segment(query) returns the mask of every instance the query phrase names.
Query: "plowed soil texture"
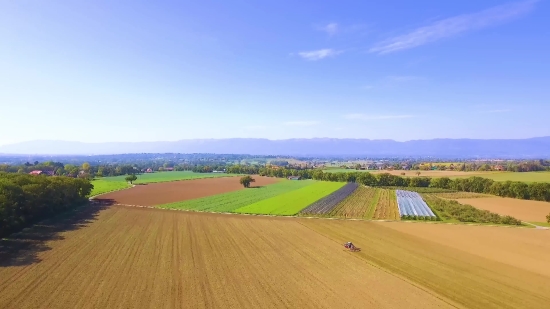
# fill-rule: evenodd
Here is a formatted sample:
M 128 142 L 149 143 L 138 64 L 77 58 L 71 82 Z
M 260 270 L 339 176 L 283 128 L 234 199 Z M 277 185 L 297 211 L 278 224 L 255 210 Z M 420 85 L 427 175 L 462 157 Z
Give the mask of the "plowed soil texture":
M 354 241 L 365 245 L 362 255 L 346 251 L 340 243 L 349 238 L 341 236 L 337 225 L 326 226 L 318 220 L 196 213 L 117 206 L 111 207 L 81 219 L 74 224 L 65 223 L 62 227 L 41 226 L 42 235 L 48 235 L 47 239 L 21 235 L 11 243 L 12 250 L 0 255 L 0 308 L 346 308 L 453 308 L 454 302 L 431 291 L 414 282 L 363 259 L 364 255 L 372 254 L 362 233 L 351 226 L 343 225 L 345 230 L 353 233 Z M 384 242 L 385 249 L 376 249 L 373 253 L 391 256 L 392 250 L 402 250 Z M 16 241 L 33 243 L 15 251 Z M 419 274 L 430 273 L 428 270 L 412 268 Z M 453 283 L 453 276 L 438 279 Z M 376 225 L 370 224 L 373 233 L 379 233 Z M 541 286 L 538 292 L 543 293 L 547 288 Z M 429 250 L 442 250 L 435 245 Z M 418 254 L 423 252 L 420 248 L 414 252 Z M 480 298 L 477 303 L 482 304 L 485 300 Z M 532 309 L 536 303 L 528 302 Z M 392 232 L 399 237 L 402 233 Z
M 489 198 L 481 198 L 457 199 L 457 201 L 463 204 L 468 204 L 480 209 L 486 210 L 503 215 L 508 215 L 524 221 L 533 222 L 544 222 L 546 219 L 546 215 L 550 214 L 550 203 L 541 201 L 524 200 L 508 198 L 494 197 Z
M 244 190 L 243 185 L 239 184 L 240 177 L 224 177 L 222 178 L 212 178 L 159 183 L 152 183 L 144 185 L 137 185 L 130 189 L 110 193 L 99 196 L 98 199 L 104 199 L 113 200 L 115 203 L 129 205 L 152 206 L 194 199 L 240 190 Z M 255 181 L 248 190 L 255 190 L 252 188 L 273 184 L 282 180 L 270 177 L 254 176 Z

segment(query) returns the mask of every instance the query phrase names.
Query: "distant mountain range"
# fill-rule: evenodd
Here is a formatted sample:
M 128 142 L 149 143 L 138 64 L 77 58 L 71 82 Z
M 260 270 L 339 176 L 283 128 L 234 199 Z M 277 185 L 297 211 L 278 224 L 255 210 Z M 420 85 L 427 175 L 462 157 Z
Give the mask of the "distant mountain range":
M 137 153 L 208 153 L 231 154 L 274 155 L 309 156 L 357 156 L 386 157 L 390 156 L 401 157 L 428 157 L 472 158 L 476 157 L 489 158 L 550 158 L 550 137 L 524 139 L 446 139 L 416 140 L 401 142 L 390 140 L 346 139 L 324 138 L 276 140 L 244 138 L 224 139 L 195 139 L 170 142 L 130 142 L 90 143 L 59 141 L 32 141 L 0 146 L 0 154 L 34 154 L 57 155 L 91 155 Z

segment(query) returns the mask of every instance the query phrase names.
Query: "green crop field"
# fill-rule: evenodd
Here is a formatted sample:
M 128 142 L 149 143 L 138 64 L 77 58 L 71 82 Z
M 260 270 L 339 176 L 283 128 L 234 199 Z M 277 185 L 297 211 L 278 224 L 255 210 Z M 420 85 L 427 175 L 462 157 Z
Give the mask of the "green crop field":
M 97 179 L 90 182 L 93 184 L 94 188 L 92 191 L 91 196 L 99 195 L 113 191 L 124 189 L 130 187 L 130 185 L 124 181 L 107 181 L 104 179 Z
M 174 171 L 172 172 L 162 172 L 150 173 L 138 174 L 135 183 L 139 184 L 142 183 L 153 183 L 173 181 L 183 180 L 200 179 L 205 178 L 224 177 L 239 176 L 235 174 L 215 173 L 196 173 L 189 171 Z M 114 182 L 125 182 L 124 178 L 128 175 L 121 175 L 123 176 L 107 177 L 101 178 L 102 180 Z
M 323 197 L 341 188 L 346 183 L 332 182 L 318 182 L 300 189 L 289 192 L 242 207 L 234 210 L 237 213 L 261 214 L 284 215 L 295 215 L 301 210 Z
M 236 209 L 295 190 L 314 184 L 316 182 L 311 180 L 295 181 L 284 180 L 278 183 L 256 188 L 251 188 L 202 198 L 179 202 L 166 204 L 158 206 L 159 208 L 172 209 L 178 209 L 202 211 L 221 212 L 231 212 Z

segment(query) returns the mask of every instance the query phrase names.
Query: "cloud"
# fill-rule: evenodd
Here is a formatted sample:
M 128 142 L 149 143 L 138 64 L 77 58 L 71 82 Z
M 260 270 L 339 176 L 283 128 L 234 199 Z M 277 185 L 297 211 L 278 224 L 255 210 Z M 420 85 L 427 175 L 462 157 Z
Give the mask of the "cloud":
M 332 36 L 339 32 L 339 25 L 336 23 L 330 23 L 326 25 L 318 28 L 320 30 L 325 32 L 330 36 Z
M 377 44 L 368 51 L 372 53 L 384 54 L 417 47 L 426 44 L 472 30 L 480 29 L 506 22 L 519 17 L 528 13 L 534 8 L 535 4 L 539 0 L 529 0 L 525 1 L 505 4 L 475 13 L 461 15 L 437 21 L 430 25 L 418 28 L 406 34 L 390 38 Z
M 510 112 L 513 110 L 509 109 L 497 109 L 493 110 L 482 111 L 479 113 L 485 113 L 483 114 L 488 113 L 490 114 L 495 113 L 503 113 Z
M 351 114 L 344 115 L 344 118 L 352 120 L 382 120 L 399 119 L 403 119 L 416 117 L 413 115 L 374 115 L 357 113 L 353 113 Z
M 302 126 L 300 127 L 313 126 L 319 124 L 319 121 L 291 121 L 289 122 L 285 122 L 284 125 L 289 126 Z
M 307 60 L 311 61 L 315 61 L 323 59 L 329 57 L 333 57 L 341 53 L 341 51 L 337 51 L 332 49 L 321 49 L 319 50 L 303 52 L 299 52 L 298 55 Z

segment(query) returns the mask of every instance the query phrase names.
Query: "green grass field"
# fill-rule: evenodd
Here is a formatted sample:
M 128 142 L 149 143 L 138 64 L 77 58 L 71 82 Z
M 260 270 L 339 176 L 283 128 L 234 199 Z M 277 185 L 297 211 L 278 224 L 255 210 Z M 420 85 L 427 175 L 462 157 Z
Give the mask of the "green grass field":
M 316 182 L 311 180 L 299 181 L 294 181 L 284 180 L 278 183 L 257 188 L 251 188 L 197 199 L 173 203 L 158 206 L 159 208 L 172 209 L 194 210 L 199 211 L 224 212 L 231 212 L 239 208 L 256 203 L 260 201 L 306 187 Z
M 91 196 L 99 195 L 113 191 L 124 189 L 130 187 L 130 185 L 123 180 L 124 181 L 107 181 L 104 179 L 98 179 L 92 181 L 94 188 L 92 191 Z
M 314 202 L 342 187 L 346 183 L 332 182 L 317 182 L 313 184 L 300 189 L 289 192 L 242 207 L 234 210 L 237 213 L 260 214 L 285 215 L 294 215 Z

